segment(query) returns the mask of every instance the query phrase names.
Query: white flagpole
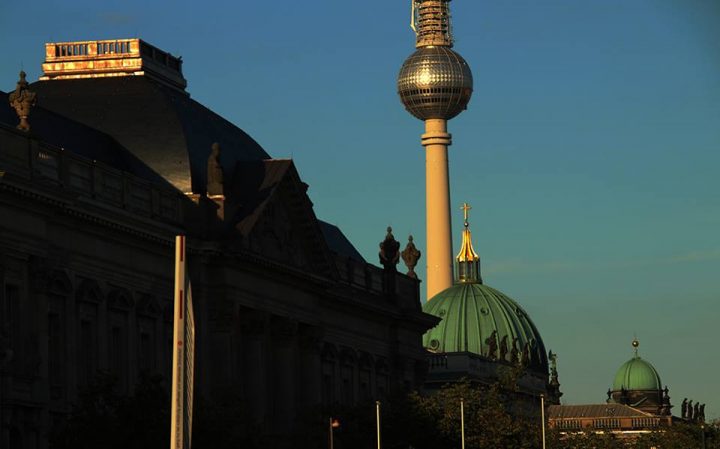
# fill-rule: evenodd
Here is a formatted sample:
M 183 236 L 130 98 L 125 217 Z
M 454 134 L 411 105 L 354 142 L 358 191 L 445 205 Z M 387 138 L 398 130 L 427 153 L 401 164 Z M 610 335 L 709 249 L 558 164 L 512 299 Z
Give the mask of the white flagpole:
M 380 401 L 376 401 L 376 422 L 377 444 L 377 449 L 381 449 L 381 439 L 380 426 L 381 428 L 380 419 Z
M 194 360 L 194 320 L 189 279 L 186 272 L 186 249 L 184 236 L 176 236 L 175 273 L 174 306 L 173 355 L 171 404 L 171 436 L 170 449 L 190 449 L 191 443 Z

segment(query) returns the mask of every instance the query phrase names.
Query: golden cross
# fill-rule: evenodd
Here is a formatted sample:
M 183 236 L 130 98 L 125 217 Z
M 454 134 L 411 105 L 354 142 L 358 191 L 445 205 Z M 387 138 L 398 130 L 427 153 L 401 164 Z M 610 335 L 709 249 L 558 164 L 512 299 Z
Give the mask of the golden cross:
M 461 205 L 461 208 L 464 212 L 464 221 L 466 221 L 467 223 L 468 217 L 468 211 L 473 208 L 472 207 L 466 203 L 463 203 L 462 207 Z

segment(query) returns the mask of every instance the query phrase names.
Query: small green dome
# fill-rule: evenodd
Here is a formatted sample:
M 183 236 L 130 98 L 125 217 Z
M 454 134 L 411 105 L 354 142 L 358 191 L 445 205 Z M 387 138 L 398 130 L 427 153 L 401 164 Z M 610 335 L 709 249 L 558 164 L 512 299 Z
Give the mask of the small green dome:
M 546 352 L 539 333 L 527 314 L 515 301 L 499 291 L 480 283 L 461 282 L 439 293 L 423 305 L 423 312 L 442 318 L 441 322 L 423 336 L 423 343 L 426 348 L 434 352 L 469 352 L 496 359 L 512 360 L 513 348 L 519 360 L 524 350 L 528 352 L 530 365 L 546 374 L 548 368 Z
M 624 363 L 618 370 L 615 376 L 613 384 L 613 390 L 616 391 L 623 389 L 630 391 L 635 390 L 661 390 L 661 380 L 655 368 L 648 362 L 636 356 Z

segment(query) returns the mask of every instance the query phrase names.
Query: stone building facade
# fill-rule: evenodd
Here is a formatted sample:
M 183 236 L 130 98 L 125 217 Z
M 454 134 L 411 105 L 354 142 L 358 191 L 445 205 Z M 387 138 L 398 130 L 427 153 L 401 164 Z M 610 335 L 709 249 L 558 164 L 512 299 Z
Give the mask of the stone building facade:
M 5 93 L 0 93 L 0 448 L 37 449 L 48 448 L 48 430 L 66 417 L 78 395 L 100 371 L 114 375 L 120 392 L 130 392 L 143 372 L 159 373 L 169 379 L 171 362 L 174 235 L 188 234 L 189 269 L 196 315 L 196 395 L 210 399 L 231 390 L 239 394 L 253 424 L 265 434 L 280 437 L 296 432 L 298 419 L 309 410 L 381 398 L 394 390 L 421 386 L 426 372 L 426 354 L 420 338 L 438 320 L 421 312 L 418 280 L 396 272 L 393 264 L 380 268 L 367 263 L 337 228 L 316 218 L 306 188 L 291 160 L 272 159 L 248 135 L 187 96 L 179 60 L 139 40 L 48 44 L 47 55 L 53 64 L 46 80 L 17 88 L 37 93 L 38 104 L 28 115 L 29 130 L 16 129 L 18 118 Z M 106 61 L 114 58 L 136 59 L 143 69 L 117 77 L 88 69 L 63 80 L 61 61 Z M 220 180 L 206 168 L 212 142 L 220 142 Z M 109 42 L 118 45 L 115 52 L 100 53 Z

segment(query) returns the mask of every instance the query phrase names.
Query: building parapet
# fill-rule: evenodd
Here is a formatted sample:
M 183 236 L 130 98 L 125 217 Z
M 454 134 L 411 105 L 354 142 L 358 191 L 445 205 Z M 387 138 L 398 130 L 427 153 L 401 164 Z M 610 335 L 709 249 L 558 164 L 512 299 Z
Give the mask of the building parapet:
M 182 203 L 183 195 L 170 188 L 166 188 L 114 168 L 101 162 L 85 158 L 69 151 L 25 136 L 12 129 L 0 125 L 0 170 L 36 185 L 62 189 L 82 197 L 88 198 L 107 206 L 123 209 L 134 214 L 160 220 L 175 225 L 180 224 L 183 218 Z
M 400 306 L 404 308 L 416 309 L 420 310 L 419 284 L 417 280 L 399 272 L 389 274 L 394 277 L 394 282 L 390 283 L 384 283 L 383 280 L 387 274 L 384 269 L 365 262 L 359 261 L 340 255 L 336 255 L 335 261 L 341 281 L 345 282 L 364 290 L 368 290 L 375 294 L 396 298 L 403 302 Z M 387 287 L 392 285 L 393 291 L 386 291 Z

